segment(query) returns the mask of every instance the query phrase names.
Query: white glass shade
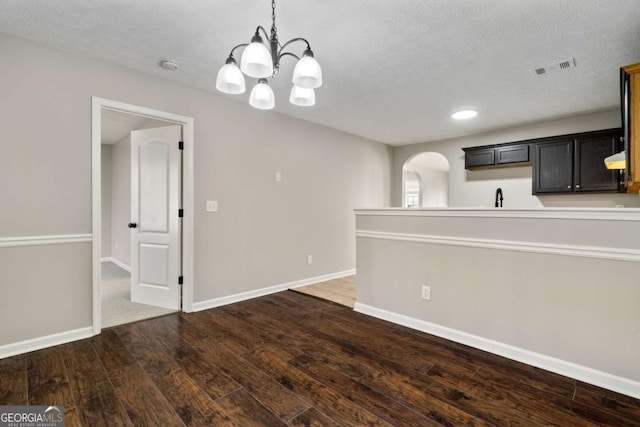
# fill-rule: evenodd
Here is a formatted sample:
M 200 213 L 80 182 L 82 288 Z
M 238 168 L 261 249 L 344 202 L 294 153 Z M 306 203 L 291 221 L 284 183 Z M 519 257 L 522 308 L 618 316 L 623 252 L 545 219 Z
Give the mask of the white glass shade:
M 311 56 L 303 56 L 296 64 L 293 75 L 293 84 L 301 88 L 312 89 L 320 87 L 322 84 L 322 72 L 319 63 Z
M 304 107 L 309 106 L 315 105 L 315 90 L 313 89 L 302 88 L 297 86 L 293 86 L 290 95 L 290 102 L 295 105 Z
M 219 71 L 217 75 L 216 88 L 220 91 L 229 94 L 240 94 L 245 92 L 245 82 L 244 77 L 241 71 L 235 63 L 227 63 Z
M 274 108 L 275 103 L 274 98 L 274 94 L 272 90 L 269 85 L 265 82 L 259 82 L 252 90 L 250 95 L 250 99 L 249 101 L 250 105 L 256 108 L 266 110 Z
M 270 52 L 262 42 L 251 42 L 244 50 L 241 59 L 241 63 L 240 67 L 243 73 L 251 77 L 258 78 L 263 78 L 270 77 L 273 73 L 273 60 Z

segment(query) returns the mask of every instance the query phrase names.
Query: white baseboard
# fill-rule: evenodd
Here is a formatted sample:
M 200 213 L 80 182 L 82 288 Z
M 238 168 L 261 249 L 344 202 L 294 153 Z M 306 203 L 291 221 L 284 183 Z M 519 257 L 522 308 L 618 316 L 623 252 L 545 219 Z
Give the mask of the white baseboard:
M 344 277 L 353 275 L 357 274 L 355 269 L 348 270 L 310 278 L 288 283 L 288 289 L 293 289 L 301 287 L 319 283 Z
M 93 334 L 93 327 L 87 327 L 45 336 L 5 345 L 0 346 L 0 359 L 25 353 L 49 347 L 67 343 L 83 339 L 90 338 Z
M 339 278 L 355 274 L 355 269 L 351 269 L 340 272 L 309 278 L 282 284 L 259 289 L 240 293 L 227 296 L 193 303 L 193 311 L 195 312 L 222 306 L 283 291 Z
M 407 327 L 479 349 L 520 362 L 604 388 L 640 399 L 640 382 L 621 377 L 570 362 L 509 345 L 425 321 L 356 302 L 354 311 Z
M 125 270 L 130 273 L 131 273 L 131 267 L 116 259 L 112 257 L 102 257 L 100 262 L 112 262 L 121 268 Z

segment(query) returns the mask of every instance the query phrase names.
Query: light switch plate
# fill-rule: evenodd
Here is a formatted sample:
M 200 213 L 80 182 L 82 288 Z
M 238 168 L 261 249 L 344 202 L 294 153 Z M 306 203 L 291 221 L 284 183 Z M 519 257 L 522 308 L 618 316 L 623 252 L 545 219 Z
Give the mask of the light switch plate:
M 282 177 L 281 172 L 275 172 L 275 180 L 276 182 L 280 182 L 282 181 Z
M 218 210 L 218 202 L 216 201 L 207 201 L 206 204 L 206 212 L 217 212 Z

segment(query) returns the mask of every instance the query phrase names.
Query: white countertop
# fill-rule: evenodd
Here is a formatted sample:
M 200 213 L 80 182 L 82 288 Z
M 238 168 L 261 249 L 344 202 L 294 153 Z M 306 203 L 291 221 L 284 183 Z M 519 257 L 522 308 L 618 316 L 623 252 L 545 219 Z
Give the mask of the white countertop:
M 571 208 L 547 207 L 523 209 L 505 208 L 460 207 L 444 208 L 409 208 L 385 207 L 383 208 L 363 208 L 354 210 L 356 215 L 395 216 L 430 216 L 461 217 L 514 218 L 535 218 L 568 219 L 615 220 L 632 221 L 640 221 L 640 208 Z

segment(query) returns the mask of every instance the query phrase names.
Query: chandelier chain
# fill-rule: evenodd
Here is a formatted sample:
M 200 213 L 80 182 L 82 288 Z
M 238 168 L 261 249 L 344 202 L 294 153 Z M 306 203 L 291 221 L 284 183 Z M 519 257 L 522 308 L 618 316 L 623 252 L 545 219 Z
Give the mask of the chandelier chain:
M 275 0 L 272 0 L 271 4 L 272 8 L 272 21 L 271 34 L 272 38 L 277 35 L 276 19 L 275 10 L 276 7 Z

